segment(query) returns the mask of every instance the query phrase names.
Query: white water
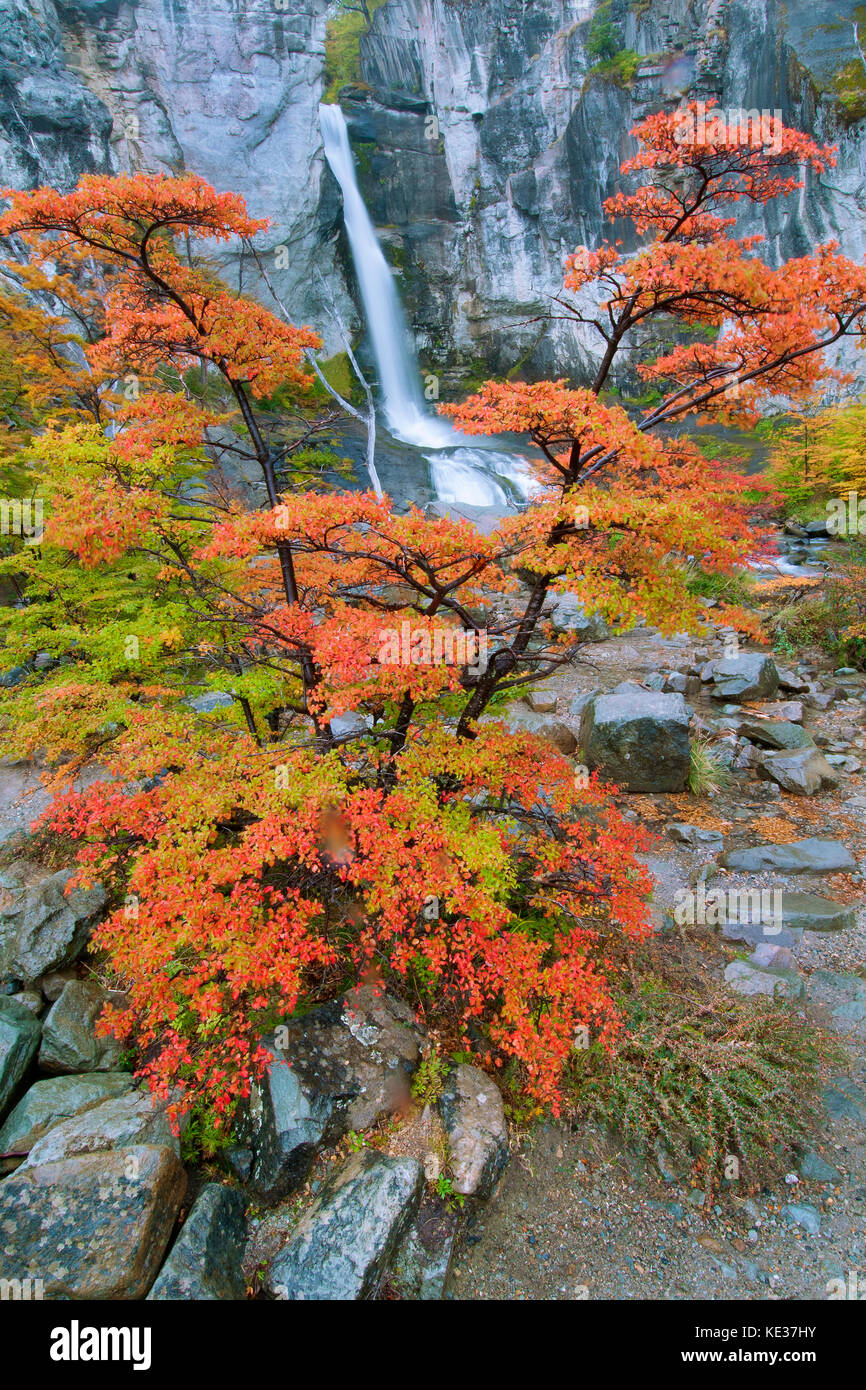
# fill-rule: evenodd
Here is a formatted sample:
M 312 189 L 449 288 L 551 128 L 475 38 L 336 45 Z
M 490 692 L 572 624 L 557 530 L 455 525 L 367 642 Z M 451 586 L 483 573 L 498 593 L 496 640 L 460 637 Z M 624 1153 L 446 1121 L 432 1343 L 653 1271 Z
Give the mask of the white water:
M 421 391 L 419 370 L 395 284 L 358 187 L 345 118 L 339 106 L 322 104 L 319 110 L 325 156 L 343 194 L 344 218 L 378 374 L 383 410 L 390 433 L 402 441 L 433 453 L 425 453 L 436 494 L 443 503 L 488 507 L 508 506 L 509 493 L 526 499 L 537 487 L 525 460 L 517 456 L 470 444 L 469 440 L 427 409 Z

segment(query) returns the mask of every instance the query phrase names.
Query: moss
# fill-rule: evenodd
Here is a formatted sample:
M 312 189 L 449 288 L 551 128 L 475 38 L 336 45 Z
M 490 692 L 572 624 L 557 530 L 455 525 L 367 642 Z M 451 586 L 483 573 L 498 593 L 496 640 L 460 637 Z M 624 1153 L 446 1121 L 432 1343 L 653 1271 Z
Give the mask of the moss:
M 360 393 L 360 388 L 351 366 L 347 352 L 340 352 L 319 364 L 326 379 L 329 383 L 344 399 L 353 400 L 353 393 Z M 331 399 L 323 386 L 317 381 L 313 390 L 315 395 L 322 398 Z
M 344 86 L 361 83 L 360 41 L 370 28 L 361 11 L 345 10 L 329 21 L 326 26 L 325 51 L 325 90 L 322 101 L 332 104 L 338 102 L 339 92 Z M 371 15 L 384 4 L 386 0 L 368 0 L 368 9 Z
M 629 87 L 636 77 L 641 60 L 640 56 L 635 51 L 628 49 L 621 49 L 609 58 L 595 64 L 590 70 L 590 74 L 611 82 L 617 86 L 625 88 Z
M 859 58 L 844 65 L 835 76 L 833 84 L 834 94 L 841 108 L 841 112 L 844 122 L 849 125 L 857 122 L 866 117 L 866 68 Z

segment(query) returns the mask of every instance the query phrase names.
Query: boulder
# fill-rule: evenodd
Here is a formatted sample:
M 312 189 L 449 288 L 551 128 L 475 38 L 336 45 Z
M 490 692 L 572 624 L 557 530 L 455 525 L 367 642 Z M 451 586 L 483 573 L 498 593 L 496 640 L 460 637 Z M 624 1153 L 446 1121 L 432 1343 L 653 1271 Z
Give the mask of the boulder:
M 765 699 L 775 694 L 779 684 L 777 670 L 772 658 L 762 654 L 749 652 L 715 662 L 713 670 L 713 688 L 710 694 L 716 699 L 739 702 Z
M 746 996 L 765 995 L 770 997 L 799 998 L 806 992 L 802 979 L 793 971 L 770 971 L 758 968 L 742 960 L 736 960 L 727 966 L 724 973 L 725 980 L 736 993 Z
M 0 1183 L 0 1265 L 4 1278 L 43 1280 L 45 1298 L 64 1300 L 143 1300 L 156 1275 L 175 1222 L 186 1185 L 185 1173 L 172 1149 L 140 1146 L 105 1153 L 89 1154 L 18 1171 Z
M 677 842 L 695 848 L 704 847 L 712 851 L 721 851 L 724 842 L 722 834 L 714 830 L 709 830 L 699 826 L 681 823 L 670 823 L 667 827 L 668 834 Z
M 67 983 L 45 1019 L 39 1059 L 40 1069 L 50 1073 L 69 1073 L 115 1070 L 122 1051 L 119 1041 L 110 1037 L 97 1037 L 95 1030 L 96 1022 L 106 1005 L 110 1003 L 110 996 L 96 984 L 88 981 L 73 980 Z
M 802 701 L 794 700 L 786 701 L 768 701 L 757 705 L 748 712 L 748 717 L 759 716 L 783 722 L 802 724 L 804 716 L 804 706 Z
M 348 1301 L 375 1296 L 391 1259 L 420 1204 L 424 1186 L 424 1170 L 416 1158 L 386 1156 L 368 1149 L 351 1157 L 295 1228 L 287 1244 L 272 1262 L 267 1275 L 269 1291 L 278 1299 Z
M 799 724 L 788 721 L 770 719 L 766 720 L 745 717 L 739 722 L 738 729 L 739 734 L 755 743 L 776 750 L 792 750 L 814 748 L 814 742 L 810 734 Z
M 781 896 L 781 914 L 784 925 L 790 930 L 805 930 L 821 932 L 829 932 L 852 928 L 856 925 L 856 915 L 853 907 L 835 902 L 815 894 L 784 891 Z
M 446 1205 L 428 1189 L 390 1264 L 388 1277 L 389 1283 L 403 1299 L 414 1301 L 442 1300 L 461 1225 L 461 1214 Z
M 109 1072 L 80 1075 L 64 1075 L 37 1081 L 32 1085 L 7 1118 L 0 1131 L 0 1153 L 26 1154 L 44 1135 L 61 1122 L 99 1105 L 102 1101 L 128 1092 L 135 1084 L 131 1073 Z
M 0 996 L 0 1121 L 4 1118 L 17 1089 L 39 1047 L 41 1028 L 38 1018 L 25 1006 L 5 996 Z
M 263 1082 L 254 1088 L 251 1105 L 252 1187 L 262 1201 L 276 1202 L 304 1181 L 317 1146 L 334 1141 L 349 1130 L 367 1130 L 379 1117 L 403 1105 L 410 1094 L 410 1079 L 419 1059 L 423 1035 L 408 1007 L 368 985 L 283 1026 L 263 1042 L 275 1060 Z
M 174 1245 L 148 1296 L 149 1301 L 195 1301 L 244 1300 L 245 1282 L 241 1266 L 246 1238 L 243 1197 L 239 1190 L 220 1183 L 208 1183 L 201 1189 Z
M 106 904 L 107 895 L 99 883 L 87 889 L 77 887 L 66 893 L 66 888 L 73 876 L 73 870 L 62 870 L 31 882 L 36 866 L 20 862 L 0 875 L 0 974 L 10 975 L 29 983 L 43 975 L 73 962 L 83 950 L 92 924 Z
M 686 785 L 690 763 L 689 724 L 691 712 L 681 695 L 641 691 L 628 693 L 597 696 L 585 706 L 581 720 L 580 744 L 586 764 L 602 771 L 604 777 L 631 791 L 682 791 Z
M 486 1200 L 493 1192 L 508 1162 L 509 1156 L 508 1132 L 501 1094 L 492 1079 L 478 1068 L 463 1063 L 454 1067 L 450 1073 L 440 1100 L 440 1113 L 448 1141 L 450 1166 L 454 1191 L 458 1194 Z
M 22 1167 L 26 1168 L 56 1162 L 82 1154 L 99 1152 L 138 1145 L 170 1148 L 180 1157 L 180 1139 L 174 1135 L 167 1117 L 165 1103 L 156 1103 L 150 1093 L 136 1090 L 104 1099 L 97 1104 L 52 1126 L 46 1134 L 34 1143 Z
M 573 731 L 561 720 L 533 712 L 525 706 L 514 705 L 505 713 L 505 722 L 512 732 L 524 731 L 532 733 L 549 743 L 567 756 L 574 752 L 577 742 Z
M 761 872 L 767 870 L 776 870 L 789 873 L 808 872 L 856 872 L 857 864 L 847 849 L 838 841 L 809 838 L 804 840 L 778 845 L 764 845 L 742 850 L 726 852 L 720 862 L 723 867 L 740 872 Z
M 821 752 L 814 746 L 787 751 L 769 752 L 761 755 L 756 764 L 758 776 L 764 780 L 771 780 L 791 794 L 811 796 L 825 788 L 832 788 L 838 784 L 838 776 Z
M 576 594 L 568 593 L 558 596 L 556 606 L 550 616 L 550 620 L 556 632 L 561 633 L 577 634 L 584 642 L 601 642 L 612 636 L 612 630 L 600 614 L 587 615 L 583 604 Z

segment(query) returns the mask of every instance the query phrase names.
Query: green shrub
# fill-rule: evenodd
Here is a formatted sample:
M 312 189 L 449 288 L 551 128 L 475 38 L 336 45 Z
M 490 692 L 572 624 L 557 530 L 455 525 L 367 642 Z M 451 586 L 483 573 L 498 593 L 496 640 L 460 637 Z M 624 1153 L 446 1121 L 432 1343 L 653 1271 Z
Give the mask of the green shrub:
M 820 1112 L 818 1097 L 824 1064 L 842 1065 L 842 1051 L 836 1042 L 806 1023 L 793 1006 L 772 1000 L 745 1000 L 717 985 L 705 986 L 693 980 L 677 980 L 675 988 L 657 976 L 646 977 L 624 1001 L 624 1028 L 611 1056 L 596 1045 L 578 1056 L 571 1081 L 576 1116 L 613 1127 L 629 1145 L 644 1153 L 662 1149 L 681 1173 L 698 1167 L 707 1197 L 730 1172 L 730 1157 L 737 1158 L 740 1176 L 752 1183 L 779 1173 L 811 1132 L 814 1116 Z

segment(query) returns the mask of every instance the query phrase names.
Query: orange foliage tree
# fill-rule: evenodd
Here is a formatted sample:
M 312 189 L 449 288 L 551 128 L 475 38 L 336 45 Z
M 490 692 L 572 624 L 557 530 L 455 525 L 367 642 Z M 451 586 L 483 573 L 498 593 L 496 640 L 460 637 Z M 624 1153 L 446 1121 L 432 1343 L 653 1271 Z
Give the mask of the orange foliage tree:
M 624 167 L 648 181 L 607 205 L 612 216 L 630 218 L 645 243 L 628 257 L 615 244 L 569 257 L 562 311 L 599 332 L 604 352 L 593 385 L 492 383 L 449 412 L 466 432 L 522 431 L 541 452 L 539 497 L 486 538 L 462 521 L 395 514 L 386 498 L 291 490 L 278 458 L 316 430 L 306 359 L 319 339 L 227 289 L 187 245 L 253 239 L 265 225 L 193 176 L 86 178 L 73 193 L 12 193 L 0 232 L 23 240 L 38 265 L 57 255 L 90 257 L 110 280 L 101 335 L 85 349 L 92 369 L 112 380 L 137 372 L 148 385 L 137 401 L 112 408 L 110 431 L 81 420 L 43 433 L 24 455 L 49 503 L 44 543 L 10 559 L 25 576 L 29 605 L 7 620 L 7 644 L 18 656 L 45 649 L 57 660 L 3 699 L 10 740 L 21 756 L 40 754 L 66 773 L 97 756 L 112 779 L 59 795 L 45 823 L 76 840 L 83 873 L 111 883 L 119 905 L 96 932 L 128 997 L 110 1026 L 137 1044 L 141 1071 L 160 1092 L 173 1088 L 227 1116 L 264 1060 L 257 1040 L 273 1019 L 343 988 L 373 967 L 452 1041 L 460 1038 L 490 1064 L 510 1066 L 535 1100 L 555 1106 L 580 1026 L 609 1041 L 618 1025 L 608 982 L 617 943 L 644 935 L 649 878 L 635 857 L 643 837 L 566 758 L 491 718 L 490 702 L 573 659 L 577 641 L 554 636 L 546 611 L 549 592 L 577 585 L 587 606 L 626 626 L 642 615 L 668 632 L 702 620 L 685 580 L 687 555 L 709 568 L 730 568 L 754 545 L 743 500 L 748 483 L 666 429 L 692 412 L 747 418 L 767 392 L 807 393 L 831 372 L 822 350 L 865 326 L 866 273 L 830 246 L 777 272 L 757 258 L 755 239 L 734 239 L 726 206 L 791 193 L 793 163 L 823 168 L 833 157 L 791 131 L 775 151 L 678 143 L 674 116 L 655 116 L 636 127 L 640 153 Z M 617 357 L 654 320 L 700 328 L 704 336 L 643 364 L 645 377 L 663 384 L 662 400 L 638 418 L 601 396 Z M 261 469 L 265 505 L 254 511 L 213 467 L 229 429 Z M 270 404 L 283 391 L 308 422 L 287 446 L 272 433 Z M 183 375 L 194 363 L 222 385 L 222 395 L 196 396 Z M 465 640 L 459 662 L 430 658 L 443 638 Z M 487 664 L 466 654 L 466 633 L 489 644 Z M 204 684 L 221 695 L 215 710 L 192 699 Z

